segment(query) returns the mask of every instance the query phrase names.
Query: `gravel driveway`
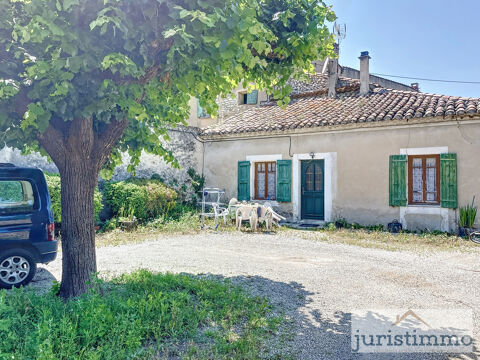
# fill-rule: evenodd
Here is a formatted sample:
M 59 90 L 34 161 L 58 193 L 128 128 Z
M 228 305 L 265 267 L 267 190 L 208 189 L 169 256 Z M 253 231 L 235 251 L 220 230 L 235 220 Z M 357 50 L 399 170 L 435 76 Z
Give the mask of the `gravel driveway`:
M 110 274 L 117 274 L 142 268 L 163 272 L 185 272 L 195 274 L 216 274 L 240 282 L 255 293 L 259 292 L 267 296 L 293 320 L 295 337 L 290 344 L 297 359 L 448 359 L 444 354 L 406 354 L 395 357 L 391 355 L 352 354 L 350 350 L 350 310 L 361 308 L 470 308 L 474 310 L 474 334 L 477 340 L 476 353 L 453 358 L 478 359 L 480 354 L 478 350 L 480 295 L 480 252 L 470 253 L 445 252 L 423 255 L 407 252 L 395 252 L 301 239 L 290 231 L 273 235 L 236 233 L 206 234 L 161 237 L 156 240 L 138 244 L 98 248 L 98 271 Z M 59 280 L 61 272 L 61 260 L 57 260 L 41 269 L 34 282 L 34 286 L 49 286 L 52 276 Z

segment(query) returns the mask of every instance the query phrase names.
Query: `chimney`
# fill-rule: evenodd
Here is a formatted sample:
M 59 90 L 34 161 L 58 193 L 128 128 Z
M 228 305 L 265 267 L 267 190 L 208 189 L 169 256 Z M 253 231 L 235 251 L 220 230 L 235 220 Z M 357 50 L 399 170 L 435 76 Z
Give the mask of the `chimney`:
M 336 86 L 338 78 L 338 60 L 339 59 L 335 58 L 333 59 L 329 59 L 328 62 L 328 97 L 334 98 L 336 95 Z
M 370 57 L 368 51 L 362 51 L 359 58 L 360 60 L 360 95 L 364 95 L 368 94 L 370 89 L 369 68 L 369 61 Z
M 411 83 L 411 85 L 410 85 L 415 91 L 419 91 L 419 83 Z

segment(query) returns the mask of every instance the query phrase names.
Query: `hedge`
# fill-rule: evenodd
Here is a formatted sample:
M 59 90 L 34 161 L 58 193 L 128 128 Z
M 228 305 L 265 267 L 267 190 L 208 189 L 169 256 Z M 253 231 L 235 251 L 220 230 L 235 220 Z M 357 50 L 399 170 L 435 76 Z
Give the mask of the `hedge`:
M 55 223 L 61 223 L 61 185 L 60 176 L 57 174 L 49 173 L 45 173 L 45 176 L 51 199 L 51 204 Z M 102 196 L 97 187 L 94 194 L 94 207 L 95 221 L 98 222 L 99 220 L 99 214 L 103 208 Z
M 106 203 L 111 209 L 115 216 L 124 216 L 133 215 L 140 220 L 154 219 L 166 215 L 175 207 L 177 195 L 176 191 L 164 184 L 159 180 L 137 179 L 133 178 L 125 181 L 111 182 L 105 184 L 104 193 Z

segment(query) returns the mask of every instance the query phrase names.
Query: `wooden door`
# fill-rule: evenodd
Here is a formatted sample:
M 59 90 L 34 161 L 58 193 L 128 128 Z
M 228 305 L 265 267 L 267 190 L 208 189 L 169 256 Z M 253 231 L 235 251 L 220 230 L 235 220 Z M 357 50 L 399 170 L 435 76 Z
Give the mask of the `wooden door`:
M 324 160 L 309 160 L 301 162 L 301 214 L 302 219 L 307 219 L 324 220 Z

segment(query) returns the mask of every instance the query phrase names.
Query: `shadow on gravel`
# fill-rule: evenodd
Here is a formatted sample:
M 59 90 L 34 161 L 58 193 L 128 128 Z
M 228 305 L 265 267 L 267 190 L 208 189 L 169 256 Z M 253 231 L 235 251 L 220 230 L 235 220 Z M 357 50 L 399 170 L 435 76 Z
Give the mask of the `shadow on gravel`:
M 253 296 L 263 296 L 269 298 L 276 314 L 284 314 L 292 323 L 275 337 L 270 347 L 278 352 L 267 354 L 266 358 L 285 359 L 289 353 L 291 358 L 303 360 L 318 359 L 347 359 L 410 360 L 417 359 L 421 360 L 456 359 L 480 360 L 478 346 L 474 348 L 473 354 L 421 353 L 400 353 L 396 354 L 388 353 L 356 353 L 351 351 L 351 313 L 339 311 L 332 313 L 324 313 L 319 310 L 309 308 L 310 298 L 314 293 L 305 290 L 302 284 L 295 282 L 288 283 L 275 281 L 259 276 L 237 276 L 228 278 L 221 275 L 204 274 L 195 276 L 214 278 L 220 280 L 229 279 L 233 284 L 244 286 Z M 378 321 L 387 321 L 391 325 L 389 320 L 377 317 Z
M 31 282 L 28 286 L 39 290 L 41 293 L 48 292 L 51 288 L 53 284 L 57 280 L 53 274 L 46 269 L 42 267 L 38 267 L 35 276 L 32 280 Z
M 295 282 L 286 283 L 259 276 L 242 276 L 226 277 L 222 275 L 208 274 L 197 274 L 183 273 L 188 276 L 215 279 L 220 281 L 227 280 L 244 288 L 254 296 L 267 297 L 273 306 L 274 315 L 283 315 L 287 316 L 287 322 L 278 334 L 271 339 L 265 358 L 270 359 L 297 359 L 301 360 L 326 359 L 345 359 L 412 360 L 417 359 L 422 360 L 455 359 L 480 360 L 478 342 L 473 354 L 465 354 L 423 353 L 378 354 L 368 353 L 362 354 L 351 352 L 351 313 L 339 311 L 332 313 L 310 308 L 311 298 L 315 293 L 307 291 L 301 283 Z M 38 268 L 37 273 L 30 286 L 44 292 L 48 292 L 56 279 L 46 268 Z M 327 303 L 325 307 L 332 308 L 332 304 Z

